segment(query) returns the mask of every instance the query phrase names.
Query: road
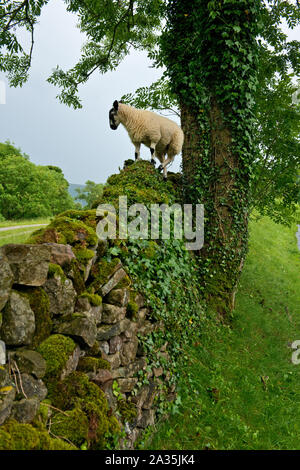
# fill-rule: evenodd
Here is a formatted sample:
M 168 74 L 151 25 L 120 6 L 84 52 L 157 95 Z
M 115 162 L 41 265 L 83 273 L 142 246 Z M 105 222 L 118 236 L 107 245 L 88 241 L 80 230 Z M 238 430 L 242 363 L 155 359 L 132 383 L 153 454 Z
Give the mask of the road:
M 1 233 L 3 231 L 5 231 L 14 230 L 22 228 L 27 228 L 34 227 L 45 226 L 49 224 L 33 224 L 31 225 L 26 225 L 12 226 L 0 228 Z

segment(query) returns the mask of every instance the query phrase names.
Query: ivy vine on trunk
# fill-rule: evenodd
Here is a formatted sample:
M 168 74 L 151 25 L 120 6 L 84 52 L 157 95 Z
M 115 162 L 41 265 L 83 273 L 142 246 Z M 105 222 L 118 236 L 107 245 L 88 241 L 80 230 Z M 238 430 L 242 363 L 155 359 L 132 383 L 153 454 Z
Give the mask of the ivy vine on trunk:
M 235 291 L 247 249 L 250 181 L 255 152 L 252 143 L 254 93 L 256 89 L 257 41 L 261 2 L 257 0 L 203 1 L 174 0 L 169 3 L 167 28 L 161 39 L 162 60 L 166 66 L 173 92 L 178 96 L 182 112 L 181 117 L 185 138 L 183 150 L 183 169 L 185 184 L 185 202 L 204 203 L 205 211 L 205 245 L 198 254 L 200 278 L 206 298 L 222 316 L 234 308 Z

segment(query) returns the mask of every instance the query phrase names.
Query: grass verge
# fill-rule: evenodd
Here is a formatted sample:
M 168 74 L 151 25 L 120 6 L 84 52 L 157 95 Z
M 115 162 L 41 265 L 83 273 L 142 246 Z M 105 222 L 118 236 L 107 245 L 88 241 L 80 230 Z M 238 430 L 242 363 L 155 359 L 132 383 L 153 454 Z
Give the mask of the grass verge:
M 181 380 L 175 413 L 166 421 L 157 425 L 157 432 L 141 444 L 142 448 L 155 449 L 300 449 L 300 367 L 291 363 L 292 350 L 289 345 L 300 337 L 300 254 L 297 248 L 295 233 L 297 227 L 287 228 L 274 223 L 267 218 L 251 222 L 249 252 L 244 268 L 236 301 L 236 307 L 229 325 L 217 322 L 213 314 L 204 318 L 198 340 L 184 353 L 188 358 L 188 365 L 181 372 Z

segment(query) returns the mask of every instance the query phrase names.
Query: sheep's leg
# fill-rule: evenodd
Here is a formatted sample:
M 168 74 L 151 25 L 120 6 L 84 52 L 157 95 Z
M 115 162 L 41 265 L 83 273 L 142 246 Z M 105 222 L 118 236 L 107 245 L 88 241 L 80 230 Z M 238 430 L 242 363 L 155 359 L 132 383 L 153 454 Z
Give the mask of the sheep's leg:
M 154 157 L 156 144 L 152 142 L 151 143 L 150 147 L 151 159 L 151 163 L 155 168 L 156 163 Z
M 137 143 L 133 144 L 135 145 L 135 160 L 140 160 L 140 149 L 141 143 Z
M 173 161 L 174 157 L 175 156 L 168 156 L 164 161 L 162 164 L 163 174 L 164 180 L 167 180 L 167 165 Z

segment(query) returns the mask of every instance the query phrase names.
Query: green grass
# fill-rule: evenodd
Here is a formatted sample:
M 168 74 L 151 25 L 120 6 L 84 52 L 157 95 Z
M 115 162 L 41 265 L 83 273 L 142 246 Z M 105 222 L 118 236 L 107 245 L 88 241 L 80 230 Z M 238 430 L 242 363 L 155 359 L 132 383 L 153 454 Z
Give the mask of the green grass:
M 168 420 L 159 424 L 153 437 L 146 442 L 145 449 L 300 449 L 300 366 L 291 363 L 292 350 L 288 344 L 300 338 L 300 255 L 296 243 L 296 226 L 289 229 L 264 218 L 250 224 L 250 248 L 243 272 L 232 321 L 227 326 L 216 321 L 212 314 L 204 319 L 202 329 L 199 333 L 199 340 L 185 352 L 189 359 L 188 366 L 183 370 L 179 393 L 181 404 L 177 410 Z
M 27 219 L 17 220 L 9 220 L 1 221 L 0 224 L 0 228 L 8 227 L 13 226 L 25 225 L 36 224 L 47 224 L 50 222 L 50 218 L 44 218 L 40 217 L 40 218 Z
M 18 229 L 10 230 L 0 231 L 0 246 L 10 243 L 23 243 L 29 238 L 30 234 L 34 232 L 39 227 L 22 227 Z M 50 222 L 50 218 L 37 218 L 35 219 L 17 220 L 0 222 L 0 228 L 8 228 L 14 226 L 19 226 L 37 224 L 35 225 L 42 224 L 47 224 Z

